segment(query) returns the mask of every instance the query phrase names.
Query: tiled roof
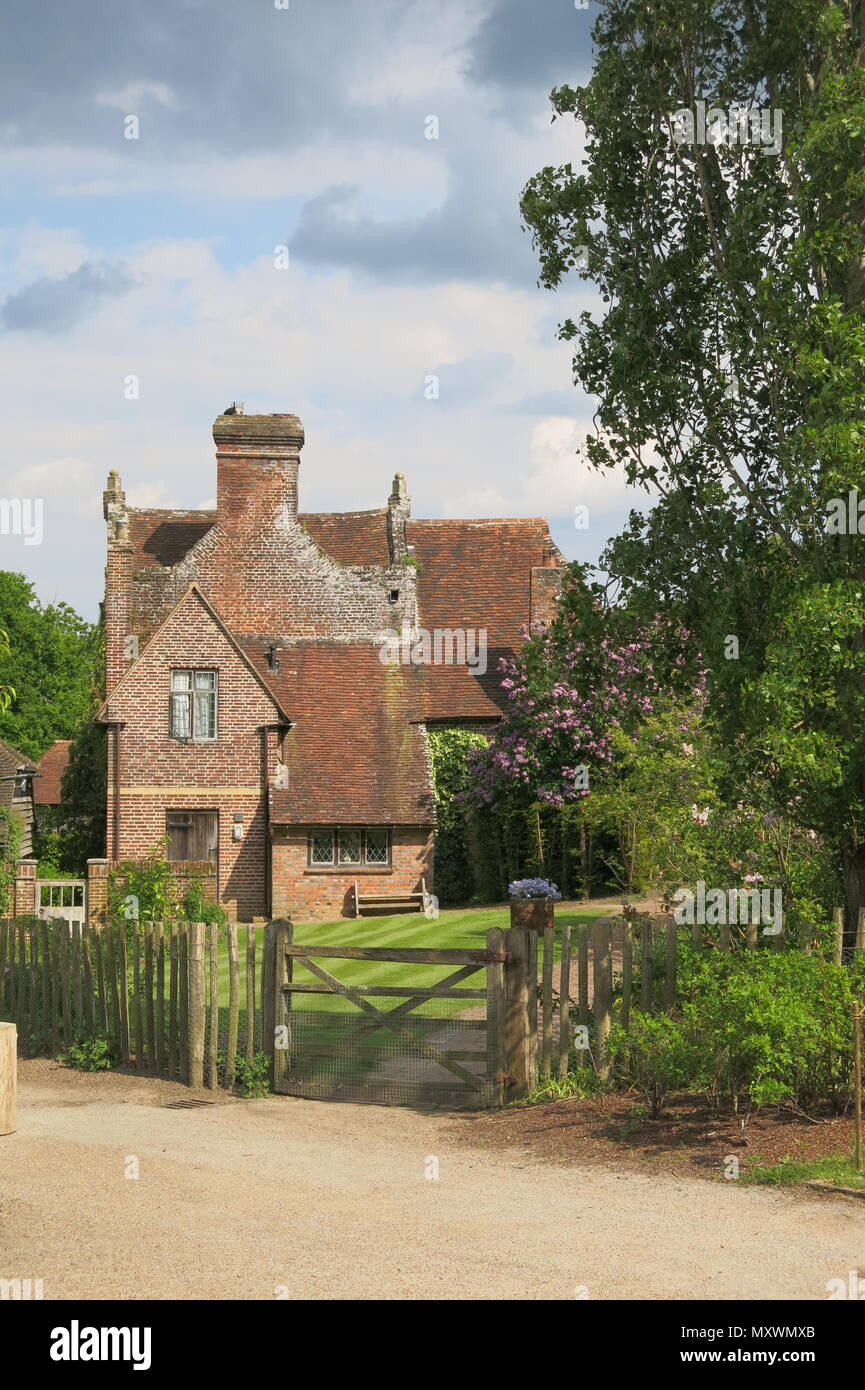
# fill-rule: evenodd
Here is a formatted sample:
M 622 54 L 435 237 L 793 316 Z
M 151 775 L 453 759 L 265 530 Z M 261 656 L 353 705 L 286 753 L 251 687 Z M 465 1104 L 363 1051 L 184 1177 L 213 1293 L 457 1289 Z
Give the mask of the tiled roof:
M 0 775 L 10 775 L 20 770 L 22 771 L 27 769 L 34 770 L 37 765 L 31 759 L 4 741 L 0 739 Z
M 200 538 L 212 527 L 216 519 L 216 511 L 144 510 L 129 509 L 129 535 L 134 548 L 134 569 L 141 570 L 156 566 L 167 567 L 177 564 Z
M 0 808 L 7 810 L 11 807 L 13 799 L 15 786 L 15 774 L 21 771 L 30 770 L 35 771 L 35 763 L 20 751 L 0 739 Z
M 37 763 L 38 775 L 34 782 L 34 799 L 37 805 L 59 805 L 61 801 L 61 779 L 69 761 L 71 740 L 58 740 L 44 753 Z
M 318 545 L 333 559 L 345 565 L 384 566 L 389 565 L 389 555 L 387 531 L 387 511 L 383 508 L 374 511 L 350 513 L 298 514 L 298 520 L 304 525 Z
M 432 824 L 436 818 L 423 734 L 412 719 L 416 701 L 417 669 L 410 667 L 382 665 L 376 646 L 364 644 L 306 643 L 282 649 L 279 674 L 266 671 L 260 648 L 249 643 L 246 654 L 256 663 L 295 725 L 284 739 L 289 788 L 271 792 L 271 817 L 276 824 Z

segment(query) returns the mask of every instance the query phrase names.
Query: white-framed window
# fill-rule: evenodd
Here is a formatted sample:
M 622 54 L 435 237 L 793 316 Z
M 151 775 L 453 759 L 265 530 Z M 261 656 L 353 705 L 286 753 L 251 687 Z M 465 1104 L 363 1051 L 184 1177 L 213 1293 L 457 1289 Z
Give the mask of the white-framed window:
M 180 741 L 214 741 L 217 736 L 217 672 L 208 670 L 176 669 L 171 672 L 170 720 L 170 737 Z
M 371 828 L 361 829 L 336 827 L 312 830 L 309 837 L 309 866 L 338 866 L 347 868 L 386 867 L 390 864 L 390 832 L 386 829 Z

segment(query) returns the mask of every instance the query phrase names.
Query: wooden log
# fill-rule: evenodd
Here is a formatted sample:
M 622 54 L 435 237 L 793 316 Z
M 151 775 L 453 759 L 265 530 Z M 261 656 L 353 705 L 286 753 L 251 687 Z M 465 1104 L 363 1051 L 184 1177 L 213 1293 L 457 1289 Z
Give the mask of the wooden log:
M 581 1040 L 587 1036 L 589 1013 L 589 927 L 581 924 L 578 928 L 578 1024 L 581 1030 Z M 589 1048 L 585 1046 L 577 1048 L 578 1065 L 586 1066 L 590 1064 Z
M 178 1037 L 180 1068 L 180 1078 L 188 1082 L 189 1068 L 189 973 L 190 927 L 188 923 L 182 923 L 179 927 L 178 992 Z
M 14 1022 L 0 1022 L 0 1136 L 8 1135 L 16 1132 L 17 1082 L 17 1027 Z
M 275 959 L 276 925 L 273 921 L 266 924 L 264 933 L 261 966 L 260 1012 L 261 1018 L 260 1049 L 270 1057 L 270 1074 L 273 1079 L 273 1065 L 275 1014 L 275 996 L 273 986 Z
M 861 1058 L 861 1021 L 862 1011 L 857 999 L 853 1001 L 852 1011 L 854 1046 L 854 1118 L 855 1164 L 857 1172 L 862 1172 L 863 1160 L 862 1137 L 862 1081 Z
M 256 942 L 256 927 L 250 924 L 247 928 L 246 966 L 246 1059 L 248 1063 L 252 1062 L 255 1050 L 255 1027 L 256 1023 L 255 990 Z
M 633 931 L 631 921 L 624 919 L 622 926 L 622 957 L 623 963 L 621 1025 L 625 1031 L 629 1031 L 632 1002 L 633 982 Z
M 29 944 L 29 998 L 30 1002 L 29 1033 L 26 1043 L 28 1057 L 35 1055 L 35 1047 L 41 1028 L 41 978 L 39 962 L 39 938 L 38 923 L 32 918 L 28 929 Z
M 110 1018 L 112 1031 L 122 1058 L 120 1011 L 120 1002 L 117 975 L 118 969 L 117 954 L 115 950 L 115 927 L 113 922 L 108 918 L 103 933 L 103 950 L 106 981 L 106 1003 Z
M 8 996 L 7 973 L 7 964 L 9 929 L 9 920 L 3 917 L 0 921 L 0 1017 L 6 1016 L 11 1010 L 7 1002 Z
M 63 1045 L 67 1049 L 74 1040 L 72 1032 L 71 972 L 71 942 L 67 922 L 59 921 L 59 932 L 61 947 L 61 961 L 62 983 L 61 997 Z
M 527 928 L 514 926 L 507 930 L 505 947 L 508 957 L 505 972 L 505 1013 L 504 1024 L 507 1083 L 505 1095 L 507 1100 L 519 1099 L 529 1094 L 534 1085 L 531 1066 L 531 1045 L 529 1039 L 529 1010 L 536 1010 L 533 983 L 530 977 L 530 934 Z
M 41 999 L 42 1009 L 41 1032 L 43 1050 L 49 1049 L 52 1036 L 52 1016 L 51 1007 L 52 985 L 52 963 L 50 949 L 50 934 L 48 921 L 42 919 L 39 924 L 41 964 Z
M 641 969 L 640 1007 L 643 1012 L 651 1012 L 653 999 L 652 963 L 652 922 L 650 918 L 640 920 Z
M 674 918 L 670 915 L 665 924 L 665 966 L 664 1005 L 665 1011 L 670 1011 L 675 1004 L 677 964 L 677 927 Z
M 75 922 L 71 924 L 72 930 L 72 947 L 71 962 L 72 978 L 70 991 L 74 1013 L 73 1031 L 77 1035 L 85 1030 L 83 999 L 83 990 L 81 936 L 81 922 Z
M 838 965 L 842 964 L 843 956 L 844 922 L 844 907 L 835 907 L 833 914 L 834 931 L 833 940 L 833 947 L 831 959 Z
M 612 991 L 612 951 L 611 922 L 601 919 L 595 923 L 593 931 L 593 966 L 594 980 L 593 1005 L 596 1033 L 596 1068 L 600 1076 L 606 1077 L 610 1071 L 607 1043 L 611 1021 Z
M 205 929 L 203 923 L 191 923 L 188 928 L 189 944 L 188 977 L 188 1084 L 195 1089 L 202 1089 L 204 1081 L 205 1008 L 205 966 L 204 949 Z
M 479 965 L 483 964 L 483 953 L 476 950 L 452 948 L 433 949 L 421 948 L 390 948 L 356 947 L 293 943 L 286 948 L 287 954 L 293 956 L 313 955 L 317 958 L 332 958 L 358 960 L 383 961 L 423 964 L 440 964 L 453 965 L 474 963 Z
M 92 943 L 96 975 L 97 1007 L 97 1024 L 100 1032 L 105 1036 L 109 1036 L 109 1026 L 110 1008 L 106 990 L 106 977 L 103 945 L 104 935 L 104 929 L 100 923 L 96 922 L 92 924 Z
M 541 1073 L 546 1080 L 551 1076 L 553 1048 L 553 977 L 554 955 L 554 926 L 547 926 L 543 933 L 542 1003 L 542 1050 Z
M 749 921 L 746 925 L 746 948 L 749 950 L 757 949 L 759 937 L 759 923 L 756 921 Z
M 26 1027 L 27 1005 L 27 988 L 28 984 L 26 948 L 26 927 L 23 918 L 18 920 L 18 941 L 16 974 L 18 980 L 16 1006 L 16 1019 L 20 1028 Z
M 180 1076 L 178 1045 L 178 974 L 179 952 L 179 926 L 174 920 L 170 925 L 169 960 L 169 1025 L 168 1048 L 168 1073 L 170 1078 L 176 1080 Z
M 568 1069 L 570 1045 L 570 973 L 571 951 L 571 925 L 563 925 L 561 931 L 560 987 L 559 992 L 559 1035 L 558 1078 L 562 1079 L 567 1075 Z
M 503 961 L 494 959 L 487 964 L 487 1021 L 486 1044 L 487 1070 L 490 1104 L 499 1107 L 503 1101 L 507 1074 L 505 1027 L 505 969 Z M 500 928 L 491 928 L 486 934 L 486 951 L 493 957 L 502 956 L 506 948 L 506 933 Z
M 160 921 L 154 924 L 154 948 L 156 960 L 156 1012 L 155 1065 L 159 1071 L 163 1071 L 165 1066 L 165 938 L 164 923 Z
M 126 920 L 121 920 L 118 929 L 118 986 L 120 1006 L 121 1030 L 121 1044 L 125 1060 L 128 1064 L 131 1060 L 131 1033 L 135 1023 L 130 1026 L 129 961 L 127 932 L 131 930 Z
M 721 952 L 726 953 L 730 953 L 732 949 L 731 923 L 726 919 L 720 924 L 719 945 Z
M 292 943 L 293 925 L 289 920 L 278 920 L 270 925 L 273 932 L 273 953 L 270 971 L 270 986 L 274 1002 L 273 1007 L 271 1049 L 271 1087 L 278 1094 L 283 1088 L 285 1074 L 287 1069 L 288 1047 L 290 1039 L 290 1014 L 291 1000 L 287 990 L 290 985 L 288 967 L 289 959 L 286 953 L 286 946 Z
M 51 964 L 51 1046 L 52 1054 L 56 1057 L 61 1047 L 62 991 L 62 960 L 61 956 L 62 942 L 57 922 L 52 920 L 49 925 Z
M 141 989 L 141 925 L 137 919 L 132 922 L 132 968 L 133 1016 L 135 1047 L 135 1065 L 140 1070 L 145 1062 L 144 1034 Z
M 91 934 L 89 926 L 85 921 L 81 928 L 81 956 L 83 979 L 83 986 L 84 1022 L 90 1037 L 95 1037 L 97 1032 L 96 1009 L 91 952 Z
M 207 1043 L 207 1084 L 210 1089 L 216 1089 L 218 1084 L 218 1065 L 217 1061 L 219 1032 L 219 991 L 218 968 L 218 931 L 216 923 L 210 923 L 208 932 L 210 1005 L 209 1032 Z
M 865 951 L 865 907 L 859 907 L 857 913 L 857 924 L 855 946 L 857 952 Z
M 235 1082 L 239 1023 L 239 1005 L 240 999 L 238 945 L 238 929 L 235 921 L 227 924 L 229 972 L 229 996 L 228 1019 L 225 1064 L 225 1086 L 230 1089 Z
M 155 1010 L 154 987 L 154 923 L 145 921 L 143 928 L 144 942 L 144 1004 L 146 1036 L 146 1056 L 148 1065 L 152 1067 L 155 1061 Z

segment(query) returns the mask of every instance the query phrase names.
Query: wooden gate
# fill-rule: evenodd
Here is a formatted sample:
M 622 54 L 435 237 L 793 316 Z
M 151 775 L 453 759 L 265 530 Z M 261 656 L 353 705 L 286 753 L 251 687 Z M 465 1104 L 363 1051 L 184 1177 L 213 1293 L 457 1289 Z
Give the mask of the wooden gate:
M 495 928 L 487 934 L 486 950 L 350 946 L 294 943 L 291 923 L 271 922 L 266 960 L 272 962 L 265 994 L 264 1036 L 273 1037 L 273 1085 L 276 1092 L 313 1098 L 477 1108 L 501 1104 L 508 1079 L 504 1051 L 505 1025 L 504 931 Z M 413 966 L 409 980 L 399 978 L 405 974 L 392 966 Z M 438 979 L 421 979 L 433 967 Z

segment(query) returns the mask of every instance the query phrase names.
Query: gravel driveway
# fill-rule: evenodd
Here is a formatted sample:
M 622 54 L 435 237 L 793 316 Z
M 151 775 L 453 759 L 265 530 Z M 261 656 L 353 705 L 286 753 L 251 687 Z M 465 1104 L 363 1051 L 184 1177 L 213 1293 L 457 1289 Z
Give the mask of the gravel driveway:
M 43 1279 L 45 1298 L 245 1299 L 709 1299 L 826 1298 L 826 1281 L 865 1264 L 865 1203 L 839 1199 L 814 1199 L 669 1177 L 540 1164 L 519 1153 L 474 1149 L 454 1140 L 454 1119 L 407 1110 L 287 1099 L 245 1102 L 223 1098 L 210 1107 L 174 1110 L 167 1103 L 191 1096 L 187 1088 L 137 1077 L 81 1075 L 39 1060 L 20 1063 L 19 1132 L 0 1140 L 0 1277 Z

